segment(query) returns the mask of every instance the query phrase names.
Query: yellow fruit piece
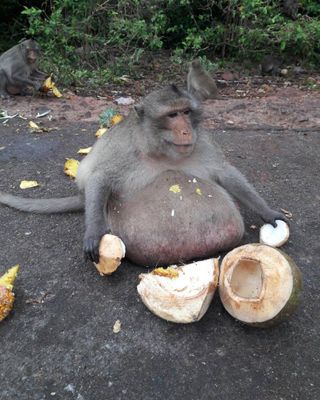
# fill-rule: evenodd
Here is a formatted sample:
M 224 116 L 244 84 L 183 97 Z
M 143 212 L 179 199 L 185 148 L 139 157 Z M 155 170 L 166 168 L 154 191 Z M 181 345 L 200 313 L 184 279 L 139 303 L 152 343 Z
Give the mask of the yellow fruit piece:
M 47 92 L 52 89 L 53 81 L 52 83 L 52 78 L 50 75 L 44 82 L 42 86 L 42 90 L 45 92 Z
M 62 95 L 60 91 L 59 91 L 55 85 L 54 85 L 52 89 L 52 91 L 55 96 L 59 98 L 63 96 Z
M 99 128 L 96 133 L 95 135 L 98 139 L 99 138 L 104 134 L 106 133 L 107 129 L 108 128 Z
M 175 278 L 179 277 L 179 273 L 175 268 L 171 267 L 165 268 L 160 267 L 155 269 L 152 272 L 152 274 L 166 277 L 171 278 Z
M 123 116 L 119 114 L 114 115 L 111 119 L 111 124 L 112 126 L 117 124 L 123 120 Z
M 29 121 L 29 128 L 33 129 L 31 130 L 42 131 L 40 127 L 35 123 L 33 121 Z
M 92 147 L 89 147 L 85 148 L 80 148 L 77 153 L 82 155 L 86 155 L 87 154 L 91 151 Z
M 14 282 L 16 278 L 19 269 L 19 265 L 16 265 L 8 270 L 5 274 L 0 277 L 0 321 L 7 317 L 7 316 L 13 307 L 14 299 L 14 294 L 12 291 Z
M 199 195 L 202 195 L 202 192 L 200 188 L 197 188 L 195 192 Z
M 12 291 L 3 286 L 0 286 L 0 321 L 1 321 L 6 318 L 12 309 L 13 307 L 14 299 L 14 295 Z
M 21 266 L 17 265 L 12 267 L 5 273 L 5 274 L 0 277 L 0 286 L 2 286 L 10 290 L 14 289 L 13 288 L 13 284 L 15 280 L 20 267 Z
M 174 193 L 180 193 L 181 191 L 181 189 L 179 185 L 177 183 L 176 185 L 172 185 L 169 189 L 169 191 L 173 192 Z
M 77 174 L 77 172 L 79 165 L 79 161 L 78 161 L 74 159 L 67 159 L 67 160 L 64 165 L 64 170 L 65 174 L 73 178 L 75 178 Z
M 34 181 L 22 180 L 20 184 L 20 188 L 22 189 L 26 189 L 35 187 L 39 186 L 38 182 L 36 181 Z
M 52 76 L 49 76 L 44 82 L 42 86 L 42 90 L 45 92 L 52 90 L 53 94 L 57 97 L 62 97 L 62 95 L 58 89 L 57 88 L 55 84 L 52 80 Z

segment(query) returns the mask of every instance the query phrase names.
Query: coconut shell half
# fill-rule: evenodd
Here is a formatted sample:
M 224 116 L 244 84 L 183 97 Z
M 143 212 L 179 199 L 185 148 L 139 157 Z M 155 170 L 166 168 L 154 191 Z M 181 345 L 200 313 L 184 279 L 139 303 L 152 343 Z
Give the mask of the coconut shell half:
M 211 302 L 218 283 L 219 270 L 218 263 L 218 259 L 209 259 L 180 266 L 172 266 L 166 269 L 158 268 L 151 273 L 139 274 L 140 282 L 137 288 L 139 294 L 143 302 L 151 312 L 166 320 L 178 323 L 190 323 L 200 320 L 207 310 Z
M 272 247 L 261 244 L 249 244 L 234 249 L 225 256 L 221 265 L 221 269 L 219 283 L 219 291 L 221 300 L 226 310 L 235 318 L 245 323 L 259 327 L 265 327 L 274 325 L 289 317 L 297 306 L 302 286 L 302 279 L 300 271 L 295 263 L 288 255 L 281 251 Z

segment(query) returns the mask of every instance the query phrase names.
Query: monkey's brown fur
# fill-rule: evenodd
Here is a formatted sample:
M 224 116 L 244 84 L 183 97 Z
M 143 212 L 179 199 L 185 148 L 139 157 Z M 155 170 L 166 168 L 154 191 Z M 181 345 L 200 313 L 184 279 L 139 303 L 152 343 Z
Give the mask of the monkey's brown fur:
M 37 91 L 41 88 L 41 83 L 48 75 L 38 70 L 37 65 L 37 61 L 40 54 L 40 48 L 36 41 L 32 39 L 28 39 L 15 46 L 8 50 L 0 56 L 0 97 L 8 97 L 9 94 L 15 95 L 16 94 L 26 94 L 30 88 L 32 88 Z
M 87 257 L 97 262 L 99 257 L 98 250 L 100 239 L 109 229 L 125 242 L 128 257 L 134 262 L 144 265 L 164 265 L 196 258 L 208 257 L 220 251 L 237 245 L 244 233 L 243 221 L 234 199 L 251 208 L 266 222 L 274 223 L 275 219 L 284 219 L 282 214 L 271 209 L 236 168 L 230 165 L 209 132 L 200 127 L 201 111 L 199 104 L 192 95 L 173 85 L 151 93 L 121 122 L 106 135 L 97 140 L 92 150 L 81 163 L 77 174 L 78 196 L 62 199 L 45 200 L 23 199 L 0 192 L 0 202 L 24 211 L 46 213 L 80 210 L 85 207 L 85 223 L 84 250 Z

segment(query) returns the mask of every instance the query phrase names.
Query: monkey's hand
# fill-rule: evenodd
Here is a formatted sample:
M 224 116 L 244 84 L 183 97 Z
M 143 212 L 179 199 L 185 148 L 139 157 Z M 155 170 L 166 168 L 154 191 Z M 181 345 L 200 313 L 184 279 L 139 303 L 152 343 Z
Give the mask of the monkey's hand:
M 87 234 L 85 234 L 83 248 L 84 252 L 85 260 L 89 260 L 96 263 L 99 263 L 99 246 L 102 236 L 106 234 L 111 233 L 110 229 L 106 229 L 104 232 L 92 234 L 93 233 Z
M 262 220 L 266 223 L 270 224 L 274 227 L 278 226 L 277 225 L 275 221 L 277 220 L 281 220 L 288 224 L 289 226 L 289 222 L 288 220 L 283 213 L 276 211 L 270 209 L 268 212 L 263 215 L 261 215 Z
M 37 81 L 35 82 L 34 83 L 34 87 L 35 91 L 40 91 L 40 90 L 42 87 L 42 83 L 38 81 Z

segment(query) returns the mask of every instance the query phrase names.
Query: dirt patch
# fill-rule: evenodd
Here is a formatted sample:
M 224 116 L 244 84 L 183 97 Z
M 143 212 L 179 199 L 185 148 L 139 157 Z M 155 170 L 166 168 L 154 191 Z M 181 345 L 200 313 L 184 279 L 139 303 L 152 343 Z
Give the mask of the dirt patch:
M 258 128 L 283 130 L 288 129 L 305 130 L 319 128 L 320 120 L 319 104 L 320 100 L 320 91 L 312 91 L 298 82 L 289 82 L 280 78 L 270 79 L 258 77 L 250 77 L 241 78 L 234 74 L 229 74 L 228 80 L 224 79 L 226 75 L 217 75 L 222 99 L 205 101 L 204 106 L 205 126 L 209 128 L 222 128 L 226 127 L 239 129 Z M 123 87 L 121 91 L 110 90 L 101 96 L 80 96 L 66 90 L 63 98 L 55 98 L 48 96 L 32 96 L 24 97 L 18 96 L 5 100 L 0 100 L 0 108 L 6 110 L 9 115 L 19 114 L 20 116 L 29 120 L 34 120 L 37 114 L 50 109 L 50 113 L 41 119 L 43 126 L 61 126 L 75 122 L 96 122 L 98 127 L 100 113 L 111 106 L 125 116 L 133 106 L 116 105 L 116 100 L 120 97 L 132 97 L 137 104 L 142 96 L 152 89 L 155 83 L 141 87 L 141 81 L 135 81 L 131 86 Z M 314 82 L 320 82 L 319 77 L 313 77 Z M 177 81 L 183 84 L 180 76 Z

